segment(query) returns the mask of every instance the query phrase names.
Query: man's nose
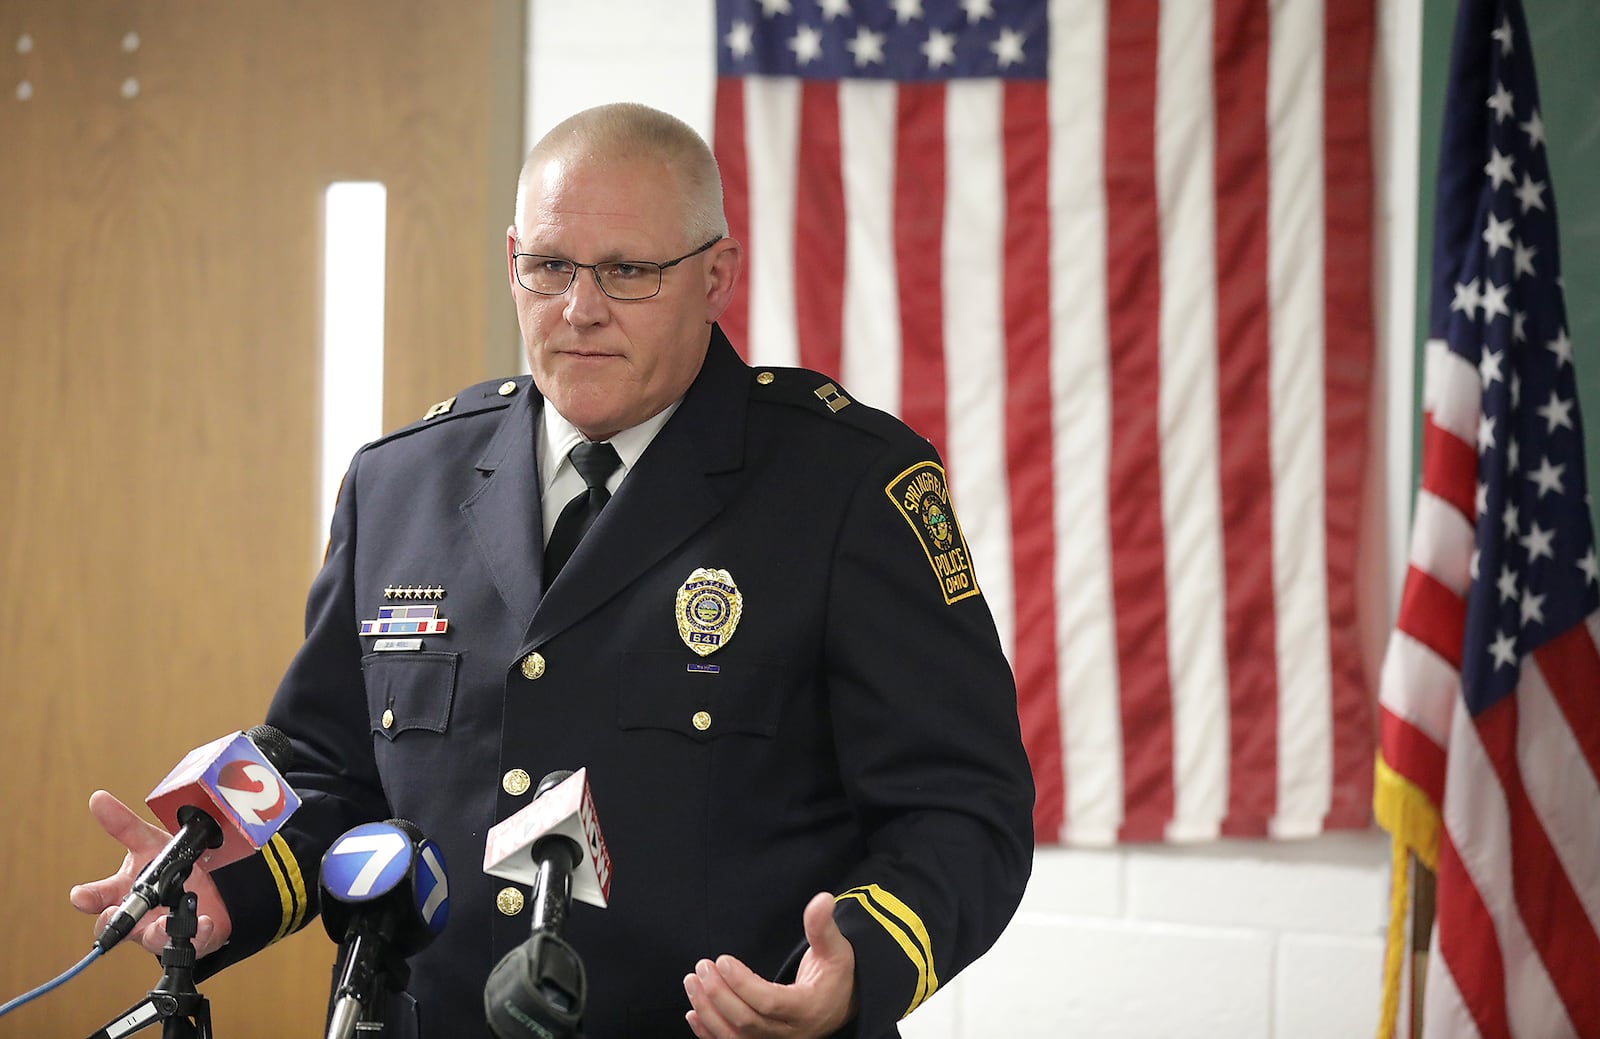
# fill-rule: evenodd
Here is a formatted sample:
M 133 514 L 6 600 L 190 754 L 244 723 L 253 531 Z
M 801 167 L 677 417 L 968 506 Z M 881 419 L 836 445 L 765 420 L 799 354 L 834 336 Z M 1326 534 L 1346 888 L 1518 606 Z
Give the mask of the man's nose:
M 563 312 L 565 319 L 572 325 L 590 325 L 602 322 L 609 314 L 610 299 L 600 288 L 597 271 L 592 268 L 578 269 L 572 284 L 568 287 L 568 299 Z

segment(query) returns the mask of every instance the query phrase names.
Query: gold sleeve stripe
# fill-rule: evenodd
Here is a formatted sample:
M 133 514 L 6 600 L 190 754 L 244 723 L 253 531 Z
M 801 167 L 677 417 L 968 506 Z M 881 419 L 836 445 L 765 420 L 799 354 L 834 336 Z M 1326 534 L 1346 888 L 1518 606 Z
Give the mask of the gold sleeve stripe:
M 874 883 L 854 888 L 841 895 L 837 900 L 851 899 L 857 901 L 894 938 L 918 972 L 918 983 L 912 1001 L 904 1013 L 909 1014 L 937 990 L 939 983 L 933 960 L 931 940 L 921 919 L 912 909 L 894 895 Z
M 279 929 L 271 941 L 276 942 L 298 929 L 304 920 L 308 906 L 303 877 L 296 859 L 281 835 L 275 833 L 267 845 L 262 849 L 263 857 L 277 886 L 282 910 L 282 918 Z
M 895 939 L 917 970 L 918 974 L 917 986 L 910 1004 L 901 1016 L 907 1015 L 917 1008 L 931 993 L 928 983 L 928 968 L 922 950 L 918 949 L 900 927 L 886 917 L 880 909 L 870 901 L 867 895 L 858 890 L 852 890 L 838 897 L 836 901 L 855 900 Z

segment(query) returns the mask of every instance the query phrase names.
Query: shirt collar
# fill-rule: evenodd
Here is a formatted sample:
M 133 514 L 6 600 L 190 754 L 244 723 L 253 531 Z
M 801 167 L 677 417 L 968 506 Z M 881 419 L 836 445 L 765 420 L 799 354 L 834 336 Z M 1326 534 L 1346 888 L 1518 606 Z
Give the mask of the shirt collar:
M 571 449 L 587 439 L 546 400 L 542 412 L 537 459 L 542 492 L 547 494 L 564 467 L 570 469 L 571 463 L 567 456 Z M 657 434 L 681 403 L 681 397 L 654 416 L 611 437 L 608 442 L 613 446 L 621 460 L 620 475 L 625 476 L 633 467 Z

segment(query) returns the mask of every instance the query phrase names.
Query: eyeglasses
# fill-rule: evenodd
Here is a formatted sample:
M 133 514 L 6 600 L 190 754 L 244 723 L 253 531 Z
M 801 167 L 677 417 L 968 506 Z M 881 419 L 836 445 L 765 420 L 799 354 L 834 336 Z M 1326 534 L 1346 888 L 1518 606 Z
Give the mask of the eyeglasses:
M 579 270 L 587 268 L 592 271 L 598 286 L 605 295 L 617 301 L 638 301 L 655 297 L 661 290 L 664 271 L 708 250 L 725 237 L 720 235 L 682 256 L 662 263 L 628 260 L 618 260 L 587 264 L 559 257 L 526 253 L 513 253 L 513 266 L 516 279 L 523 288 L 540 295 L 562 296 L 572 285 Z

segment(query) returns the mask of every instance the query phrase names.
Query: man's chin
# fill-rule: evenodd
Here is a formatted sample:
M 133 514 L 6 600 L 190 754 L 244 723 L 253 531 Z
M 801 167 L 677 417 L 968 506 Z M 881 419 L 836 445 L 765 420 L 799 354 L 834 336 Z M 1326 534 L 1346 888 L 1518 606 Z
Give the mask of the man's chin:
M 563 394 L 559 392 L 546 398 L 560 415 L 591 440 L 605 439 L 627 425 L 617 411 L 618 395 L 614 394 L 596 393 L 595 387 L 587 387 L 582 394 Z

